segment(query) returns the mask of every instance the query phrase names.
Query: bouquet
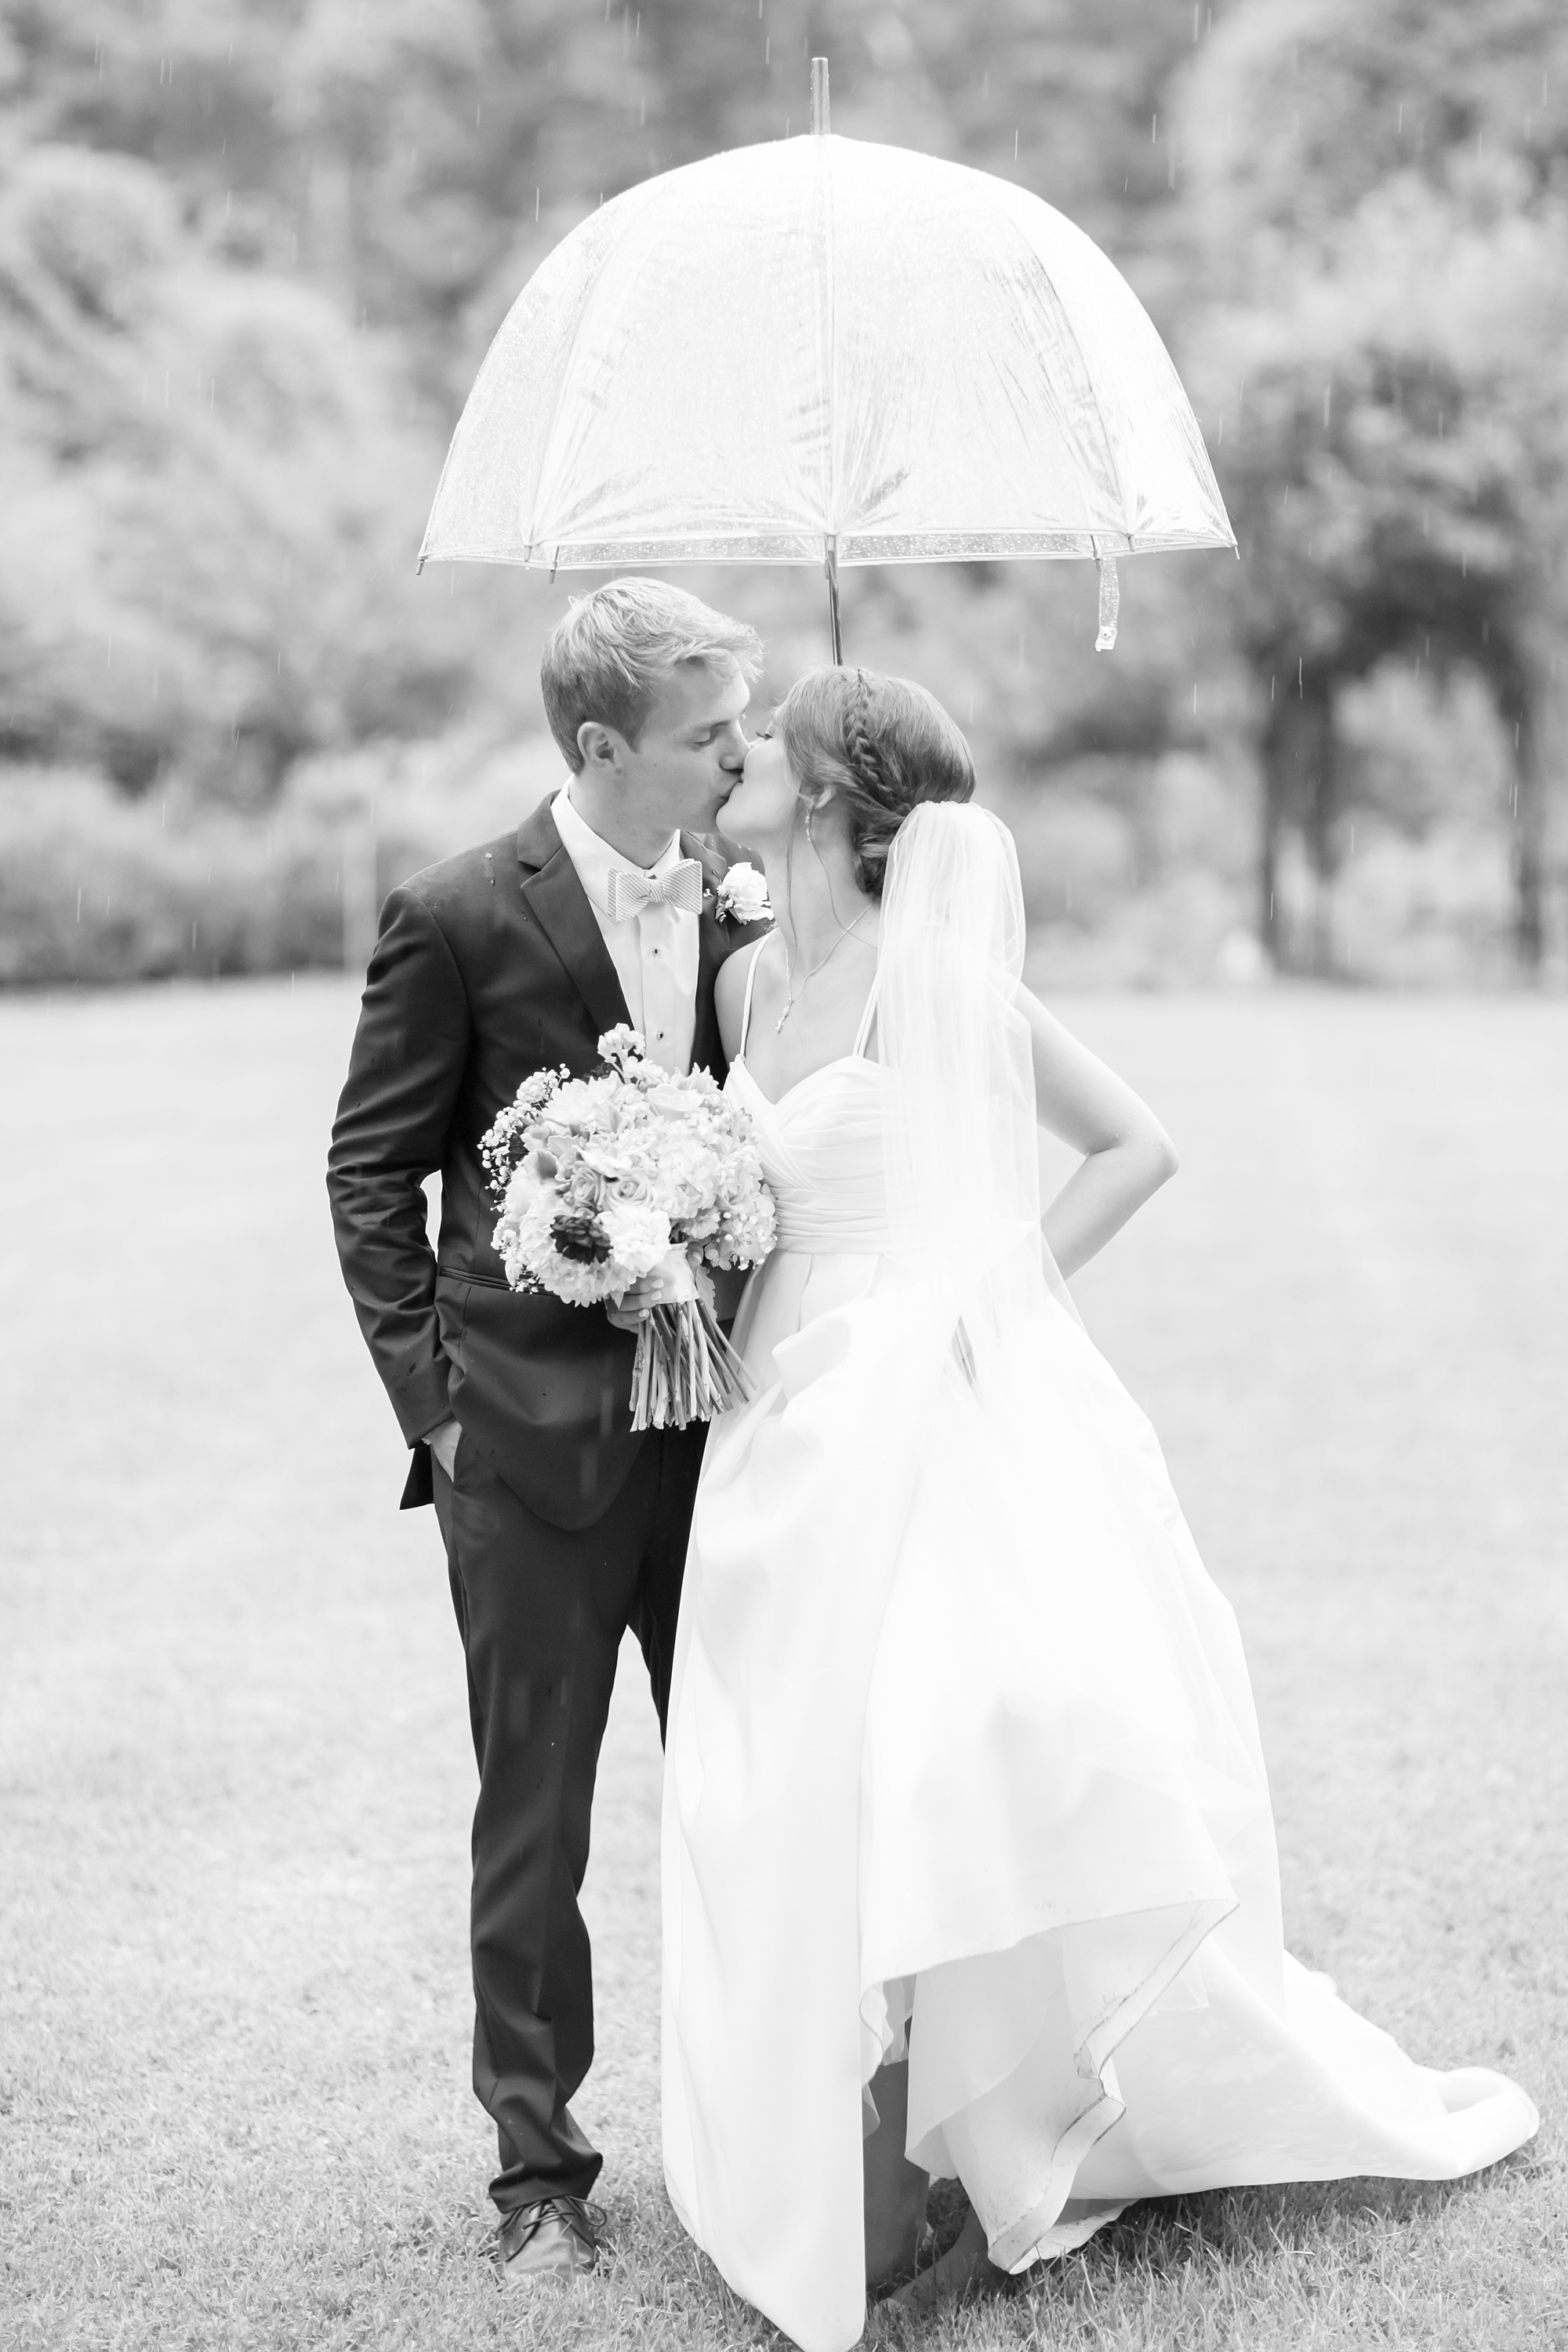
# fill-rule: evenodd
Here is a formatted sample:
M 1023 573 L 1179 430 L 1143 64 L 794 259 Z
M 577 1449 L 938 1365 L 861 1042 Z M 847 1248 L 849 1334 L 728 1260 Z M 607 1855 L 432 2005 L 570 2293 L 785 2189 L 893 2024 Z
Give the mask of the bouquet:
M 511 1286 L 584 1306 L 619 1300 L 631 1283 L 663 1264 L 678 1275 L 685 1294 L 676 1304 L 654 1307 L 640 1320 L 633 1377 L 632 1423 L 637 1430 L 710 1419 L 748 1397 L 751 1382 L 714 1317 L 710 1269 L 758 1265 L 773 1245 L 776 1219 L 747 1118 L 726 1099 L 706 1069 L 679 1076 L 647 1059 L 640 1034 L 623 1024 L 599 1038 L 602 1064 L 586 1077 L 574 1077 L 564 1066 L 533 1074 L 483 1138 L 480 1151 L 500 1211 L 492 1239 Z

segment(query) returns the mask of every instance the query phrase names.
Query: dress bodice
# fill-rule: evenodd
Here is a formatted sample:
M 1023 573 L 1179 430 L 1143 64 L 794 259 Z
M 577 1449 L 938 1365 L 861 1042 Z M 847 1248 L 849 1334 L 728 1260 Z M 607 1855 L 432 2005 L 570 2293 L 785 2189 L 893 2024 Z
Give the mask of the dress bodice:
M 766 1180 L 777 1207 L 777 1249 L 818 1253 L 880 1253 L 888 1247 L 879 1066 L 859 1055 L 826 1064 L 788 1090 L 776 1104 L 769 1101 L 737 1055 L 725 1088 L 750 1115 Z
M 874 989 L 851 1054 L 823 1065 L 785 1091 L 775 1104 L 763 1094 L 744 1061 L 756 958 L 763 942 L 753 953 L 747 977 L 740 1046 L 731 1063 L 725 1089 L 750 1116 L 767 1181 L 777 1207 L 779 1251 L 879 1254 L 888 1248 L 881 1097 L 885 1073 L 864 1051 L 872 1016 Z

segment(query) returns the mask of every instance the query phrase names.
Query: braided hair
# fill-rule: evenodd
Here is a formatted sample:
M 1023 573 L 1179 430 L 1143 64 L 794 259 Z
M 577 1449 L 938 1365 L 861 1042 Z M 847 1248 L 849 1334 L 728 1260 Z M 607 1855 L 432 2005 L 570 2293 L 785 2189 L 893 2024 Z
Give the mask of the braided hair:
M 905 818 L 921 801 L 968 801 L 975 789 L 974 767 L 964 736 L 935 697 L 915 682 L 862 669 L 831 667 L 807 673 L 795 683 L 773 716 L 790 768 L 810 805 L 832 791 L 844 808 L 858 887 L 873 898 L 880 898 L 888 854 Z

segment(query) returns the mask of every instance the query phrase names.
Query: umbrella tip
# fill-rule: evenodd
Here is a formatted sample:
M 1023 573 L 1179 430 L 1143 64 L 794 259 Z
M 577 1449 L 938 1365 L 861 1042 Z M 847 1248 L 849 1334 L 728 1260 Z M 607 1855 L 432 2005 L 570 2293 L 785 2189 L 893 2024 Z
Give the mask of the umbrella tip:
M 813 135 L 826 135 L 829 131 L 829 79 L 828 59 L 824 57 L 816 57 L 810 61 L 810 129 Z

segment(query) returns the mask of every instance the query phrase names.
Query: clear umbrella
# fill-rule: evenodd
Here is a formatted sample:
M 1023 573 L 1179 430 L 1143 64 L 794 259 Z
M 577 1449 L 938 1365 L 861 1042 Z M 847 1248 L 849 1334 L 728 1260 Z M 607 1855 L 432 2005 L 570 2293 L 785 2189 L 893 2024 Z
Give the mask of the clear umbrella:
M 743 148 L 655 177 L 606 204 L 555 247 L 523 289 L 489 348 L 454 434 L 420 557 L 576 569 L 725 562 L 826 564 L 837 660 L 838 568 L 876 563 L 1005 558 L 1099 558 L 1101 646 L 1114 641 L 1117 554 L 1236 544 L 1198 427 L 1171 359 L 1138 299 L 1110 262 L 1073 223 L 1026 190 L 961 164 L 826 132 L 826 65 L 814 63 L 814 134 Z

